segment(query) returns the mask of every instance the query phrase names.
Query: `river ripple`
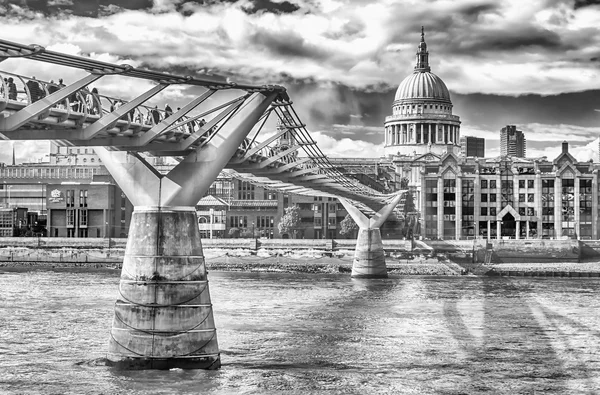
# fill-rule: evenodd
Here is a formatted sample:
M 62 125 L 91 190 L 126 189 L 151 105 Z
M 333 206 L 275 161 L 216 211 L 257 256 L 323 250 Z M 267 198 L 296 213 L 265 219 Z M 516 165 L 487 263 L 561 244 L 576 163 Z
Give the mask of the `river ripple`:
M 219 371 L 143 371 L 119 372 L 103 366 L 118 285 L 118 273 L 79 273 L 37 271 L 0 274 L 0 393 L 13 394 L 255 394 L 272 393 L 301 394 L 485 394 L 565 394 L 600 393 L 600 280 L 594 279 L 439 277 L 395 277 L 385 280 L 353 280 L 347 275 L 322 275 L 222 272 L 211 272 L 209 278 L 223 366 Z

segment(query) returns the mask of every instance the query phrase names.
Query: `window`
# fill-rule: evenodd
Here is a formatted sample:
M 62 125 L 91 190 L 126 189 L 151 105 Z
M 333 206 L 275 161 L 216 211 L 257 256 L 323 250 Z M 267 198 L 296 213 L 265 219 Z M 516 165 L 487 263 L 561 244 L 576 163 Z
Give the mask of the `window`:
M 322 225 L 322 218 L 320 217 L 315 217 L 314 220 L 314 227 L 321 227 Z
M 71 209 L 66 211 L 66 226 L 69 227 L 74 227 L 75 223 L 75 210 Z
M 525 194 L 519 194 L 519 202 L 525 202 Z
M 481 194 L 481 202 L 488 202 L 488 194 Z
M 74 207 L 74 190 L 66 190 L 66 207 Z
M 534 202 L 534 196 L 536 196 L 532 193 L 528 193 L 530 194 L 527 194 L 527 201 L 530 202 Z
M 488 214 L 488 208 L 486 207 L 481 207 L 480 210 L 481 210 L 480 213 L 481 216 L 487 216 Z
M 254 191 L 255 193 L 255 186 L 249 182 L 245 181 L 237 181 L 239 182 L 238 199 L 241 200 L 254 200 L 255 198 Z
M 88 210 L 80 210 L 79 213 L 79 225 L 82 226 L 87 227 L 88 223 Z
M 534 188 L 534 180 L 527 180 L 527 188 Z
M 518 186 L 521 190 L 521 188 L 525 188 L 525 180 L 519 180 L 518 182 Z
M 496 180 L 490 180 L 489 185 L 490 189 L 495 189 L 496 187 Z
M 489 197 L 489 201 L 492 202 L 496 202 L 496 194 L 490 194 Z
M 498 215 L 496 213 L 496 207 L 491 207 L 489 208 L 489 212 L 490 214 L 488 215 L 494 216 Z
M 488 180 L 487 180 L 483 179 L 485 180 L 481 180 L 481 188 L 483 189 L 487 189 L 488 187 Z

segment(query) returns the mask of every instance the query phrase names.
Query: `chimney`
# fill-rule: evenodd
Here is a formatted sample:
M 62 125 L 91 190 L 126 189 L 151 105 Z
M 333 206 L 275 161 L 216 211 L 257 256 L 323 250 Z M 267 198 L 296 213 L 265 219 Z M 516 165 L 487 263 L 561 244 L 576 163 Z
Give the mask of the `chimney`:
M 563 141 L 562 146 L 562 153 L 568 153 L 568 143 L 567 141 Z

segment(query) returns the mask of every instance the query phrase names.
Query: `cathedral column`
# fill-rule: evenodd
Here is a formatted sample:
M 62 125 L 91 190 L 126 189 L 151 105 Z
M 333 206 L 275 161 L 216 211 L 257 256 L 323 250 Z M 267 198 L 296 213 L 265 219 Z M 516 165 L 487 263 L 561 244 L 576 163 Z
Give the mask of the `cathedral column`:
M 389 127 L 385 127 L 384 130 L 384 146 L 387 146 L 388 144 L 388 139 Z
M 428 129 L 429 141 L 432 145 L 433 144 L 435 143 L 432 138 L 432 132 L 431 123 L 426 124 L 428 125 Z
M 402 124 L 398 125 L 397 126 L 397 132 L 398 144 L 403 144 L 406 142 L 402 141 L 402 129 L 404 125 L 400 125 Z

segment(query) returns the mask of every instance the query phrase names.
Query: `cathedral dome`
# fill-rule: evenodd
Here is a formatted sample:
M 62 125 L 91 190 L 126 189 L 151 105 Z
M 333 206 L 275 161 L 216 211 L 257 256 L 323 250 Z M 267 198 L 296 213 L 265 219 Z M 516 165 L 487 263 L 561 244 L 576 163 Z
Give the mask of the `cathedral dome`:
M 395 96 L 395 101 L 403 101 L 417 99 L 430 99 L 437 100 L 449 103 L 451 102 L 448 89 L 440 77 L 428 71 L 420 70 L 416 70 L 415 72 L 407 77 L 400 83 Z

